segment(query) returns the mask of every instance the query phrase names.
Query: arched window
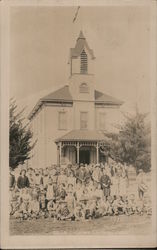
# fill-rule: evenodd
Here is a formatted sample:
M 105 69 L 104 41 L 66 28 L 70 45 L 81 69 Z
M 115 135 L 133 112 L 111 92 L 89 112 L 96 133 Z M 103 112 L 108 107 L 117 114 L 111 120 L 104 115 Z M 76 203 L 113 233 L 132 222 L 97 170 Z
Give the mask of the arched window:
M 88 70 L 88 58 L 86 53 L 85 50 L 83 50 L 80 56 L 80 61 L 81 59 L 80 66 L 80 73 L 82 74 L 86 74 Z
M 89 91 L 88 85 L 86 83 L 82 83 L 80 86 L 80 93 L 88 93 Z

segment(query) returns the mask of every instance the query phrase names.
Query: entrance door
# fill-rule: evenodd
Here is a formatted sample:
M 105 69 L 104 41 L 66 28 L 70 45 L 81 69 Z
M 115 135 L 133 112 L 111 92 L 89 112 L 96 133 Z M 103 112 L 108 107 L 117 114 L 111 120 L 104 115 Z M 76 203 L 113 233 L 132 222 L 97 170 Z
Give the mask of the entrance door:
M 90 151 L 88 150 L 80 150 L 79 155 L 79 159 L 80 163 L 87 164 L 91 163 L 90 162 Z

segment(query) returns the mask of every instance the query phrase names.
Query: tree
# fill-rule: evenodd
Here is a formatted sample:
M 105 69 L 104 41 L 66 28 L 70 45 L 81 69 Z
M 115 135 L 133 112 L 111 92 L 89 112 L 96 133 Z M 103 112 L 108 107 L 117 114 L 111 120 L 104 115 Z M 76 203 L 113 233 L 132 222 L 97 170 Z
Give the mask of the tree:
M 114 133 L 106 135 L 112 140 L 110 140 L 109 153 L 110 157 L 117 161 L 124 163 L 133 165 L 136 168 L 137 172 L 139 168 L 141 168 L 146 172 L 150 171 L 151 165 L 151 146 L 150 125 L 144 121 L 147 116 L 147 114 L 143 114 L 138 112 L 138 110 L 136 110 L 136 114 L 134 115 L 129 115 L 124 114 L 126 120 L 124 124 L 120 126 L 119 127 L 119 133 Z
M 30 153 L 35 144 L 35 143 L 31 144 L 32 139 L 32 135 L 33 135 L 30 129 L 28 124 L 24 125 L 25 118 L 24 120 L 23 115 L 24 109 L 23 109 L 19 112 L 17 112 L 17 106 L 15 101 L 11 99 L 10 106 L 10 115 L 9 134 L 9 166 L 13 169 L 14 169 L 20 164 L 24 164 L 24 162 L 30 158 Z

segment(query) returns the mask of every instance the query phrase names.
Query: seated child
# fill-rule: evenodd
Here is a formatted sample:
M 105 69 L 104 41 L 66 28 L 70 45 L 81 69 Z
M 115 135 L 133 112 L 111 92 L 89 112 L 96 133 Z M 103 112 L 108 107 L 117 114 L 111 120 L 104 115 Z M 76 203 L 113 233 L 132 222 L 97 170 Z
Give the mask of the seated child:
M 50 217 L 54 218 L 54 221 L 57 217 L 57 214 L 56 213 L 58 205 L 58 203 L 57 202 L 53 200 L 49 200 L 48 205 L 47 203 L 47 208 L 49 216 Z
M 140 199 L 139 198 L 136 202 L 136 208 L 137 214 L 142 215 L 143 215 L 143 201 Z
M 105 200 L 100 198 L 99 196 L 97 199 L 96 205 L 95 218 L 98 218 L 106 215 L 107 213 L 107 208 Z
M 69 211 L 68 206 L 66 201 L 60 201 L 56 212 L 57 216 L 57 219 L 60 220 L 71 220 L 73 216 L 73 214 Z
M 86 219 L 90 219 L 94 218 L 96 209 L 96 200 L 92 199 L 90 199 L 88 200 L 84 203 L 85 220 Z
M 76 221 L 83 220 L 85 220 L 85 217 L 84 206 L 81 202 L 77 202 L 75 203 L 74 212 L 74 216 Z
M 136 207 L 135 196 L 136 195 L 132 194 L 128 197 L 128 203 L 131 210 L 132 215 L 133 214 L 136 213 Z

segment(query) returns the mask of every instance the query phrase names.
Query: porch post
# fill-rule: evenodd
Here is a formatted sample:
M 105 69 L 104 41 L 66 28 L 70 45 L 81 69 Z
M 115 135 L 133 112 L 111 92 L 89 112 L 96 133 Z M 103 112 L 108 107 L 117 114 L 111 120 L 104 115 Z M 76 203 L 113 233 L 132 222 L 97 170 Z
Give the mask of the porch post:
M 77 164 L 79 164 L 79 142 L 77 142 Z
M 96 150 L 97 154 L 96 152 L 97 158 L 97 165 L 99 162 L 99 152 L 98 141 L 97 143 Z
M 62 153 L 61 141 L 59 144 L 59 163 L 61 166 Z
M 59 150 L 60 148 L 60 147 L 57 143 L 57 165 L 59 165 L 60 161 L 60 154 L 59 156 L 60 152 Z

